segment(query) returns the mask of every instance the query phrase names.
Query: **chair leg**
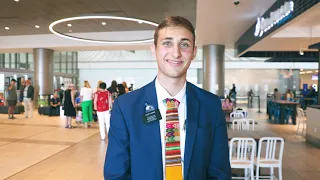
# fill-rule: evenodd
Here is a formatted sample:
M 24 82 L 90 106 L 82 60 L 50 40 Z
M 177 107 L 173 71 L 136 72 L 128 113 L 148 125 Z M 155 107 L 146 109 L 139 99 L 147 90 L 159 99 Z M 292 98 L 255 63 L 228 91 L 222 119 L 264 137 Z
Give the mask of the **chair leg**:
M 296 134 L 298 135 L 299 133 L 300 121 L 299 119 L 297 130 Z
M 245 168 L 244 172 L 245 180 L 249 180 L 249 179 L 248 176 L 249 178 L 248 173 L 248 168 Z
M 274 178 L 274 168 L 270 168 L 270 172 L 271 180 L 275 179 Z
M 281 180 L 282 180 L 282 167 L 280 167 L 282 166 L 278 167 L 279 174 L 278 175 L 278 179 Z
M 259 180 L 259 171 L 260 169 L 258 164 L 256 167 L 256 180 Z
M 253 167 L 250 169 L 251 173 L 251 178 L 249 179 L 254 180 L 254 167 Z

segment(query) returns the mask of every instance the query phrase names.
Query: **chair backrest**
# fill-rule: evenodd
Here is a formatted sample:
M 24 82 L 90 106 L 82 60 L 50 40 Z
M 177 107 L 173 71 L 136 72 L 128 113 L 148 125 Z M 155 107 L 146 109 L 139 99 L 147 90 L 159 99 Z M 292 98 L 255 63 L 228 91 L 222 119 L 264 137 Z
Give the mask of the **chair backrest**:
M 247 127 L 247 131 L 250 131 L 250 127 L 251 125 L 251 130 L 254 131 L 255 129 L 255 120 L 253 119 L 248 119 L 246 118 L 241 120 L 245 120 L 249 122 L 244 122 L 248 124 Z
M 235 162 L 240 162 L 238 161 L 245 162 L 249 162 L 253 164 L 255 155 L 256 145 L 256 141 L 252 138 L 232 138 L 230 142 L 229 155 L 229 157 L 230 163 Z
M 239 119 L 244 118 L 244 116 L 242 112 L 234 112 L 230 113 L 230 118 L 233 119 Z
M 282 163 L 283 152 L 284 148 L 284 139 L 280 137 L 264 137 L 259 140 L 259 144 L 257 160 L 258 162 L 274 160 L 278 160 L 280 164 L 281 163 Z M 264 149 L 265 151 L 265 152 L 263 151 Z M 280 143 L 280 147 L 279 145 Z
M 233 120 L 232 121 L 232 129 L 235 130 L 239 130 L 239 132 L 242 128 L 241 129 L 242 121 L 241 119 L 235 119 Z
M 232 129 L 234 130 L 245 131 L 249 131 L 250 129 L 250 124 L 248 120 L 246 119 L 236 119 L 232 120 Z

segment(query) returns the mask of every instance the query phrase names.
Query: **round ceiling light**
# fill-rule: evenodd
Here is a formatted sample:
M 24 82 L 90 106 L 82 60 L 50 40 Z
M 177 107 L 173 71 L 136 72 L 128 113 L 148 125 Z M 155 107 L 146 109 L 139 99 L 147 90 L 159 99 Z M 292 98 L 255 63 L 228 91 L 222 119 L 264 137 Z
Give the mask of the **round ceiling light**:
M 106 25 L 106 22 L 102 22 L 102 25 Z
M 5 27 L 6 30 L 9 30 L 9 27 Z
M 35 28 L 40 28 L 40 26 L 39 25 L 35 25 Z
M 54 31 L 54 26 L 61 23 L 77 20 L 99 19 L 103 19 L 122 20 L 136 22 L 140 23 L 138 24 L 144 23 L 153 26 L 157 27 L 158 25 L 159 24 L 149 21 L 140 19 L 124 17 L 115 16 L 99 15 L 90 15 L 88 16 L 81 16 L 73 17 L 62 19 L 52 22 L 49 26 L 49 30 L 53 33 L 61 37 L 67 38 L 69 39 L 87 42 L 95 43 L 114 44 L 127 44 L 142 43 L 153 42 L 153 38 L 147 39 L 138 40 L 126 41 L 113 41 L 99 40 L 83 38 L 78 37 L 64 34 L 55 30 Z
M 67 24 L 68 27 L 71 27 L 73 25 L 71 24 Z

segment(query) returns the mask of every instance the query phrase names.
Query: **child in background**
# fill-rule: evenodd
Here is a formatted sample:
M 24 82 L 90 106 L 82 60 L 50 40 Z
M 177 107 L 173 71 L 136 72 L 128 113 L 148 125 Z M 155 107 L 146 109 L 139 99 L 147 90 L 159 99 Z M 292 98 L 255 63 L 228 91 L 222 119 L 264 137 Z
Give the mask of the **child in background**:
M 79 91 L 76 95 L 75 103 L 76 105 L 75 104 L 76 112 L 76 123 L 82 123 L 82 117 L 81 102 L 80 94 Z
M 110 125 L 110 115 L 109 110 L 110 102 L 109 104 L 110 95 L 108 91 L 106 89 L 106 83 L 102 82 L 101 84 L 100 82 L 99 88 L 95 94 L 94 101 L 94 108 L 97 112 L 97 113 L 99 124 L 101 139 L 104 140 L 105 140 L 106 135 L 105 131 L 108 134 L 109 129 Z

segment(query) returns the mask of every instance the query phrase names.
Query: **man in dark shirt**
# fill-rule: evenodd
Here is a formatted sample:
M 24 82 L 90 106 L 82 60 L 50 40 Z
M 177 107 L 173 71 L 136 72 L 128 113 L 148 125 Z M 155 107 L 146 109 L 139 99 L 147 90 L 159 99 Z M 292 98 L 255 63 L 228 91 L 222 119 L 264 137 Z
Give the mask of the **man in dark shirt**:
M 59 100 L 58 95 L 56 92 L 50 102 L 50 112 L 49 116 L 52 116 L 52 112 L 53 110 L 57 113 L 54 114 L 59 114 L 58 111 L 59 111 L 60 103 L 60 98 Z

